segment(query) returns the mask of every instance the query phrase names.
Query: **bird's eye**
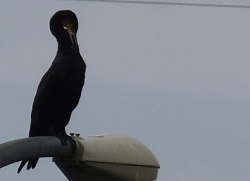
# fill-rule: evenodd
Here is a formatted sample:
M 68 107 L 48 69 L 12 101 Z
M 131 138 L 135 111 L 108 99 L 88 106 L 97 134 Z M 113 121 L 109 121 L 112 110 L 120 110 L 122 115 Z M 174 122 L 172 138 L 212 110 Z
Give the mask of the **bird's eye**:
M 73 27 L 74 26 L 70 23 L 65 23 L 67 24 L 63 24 L 63 28 L 68 31 L 72 31 Z

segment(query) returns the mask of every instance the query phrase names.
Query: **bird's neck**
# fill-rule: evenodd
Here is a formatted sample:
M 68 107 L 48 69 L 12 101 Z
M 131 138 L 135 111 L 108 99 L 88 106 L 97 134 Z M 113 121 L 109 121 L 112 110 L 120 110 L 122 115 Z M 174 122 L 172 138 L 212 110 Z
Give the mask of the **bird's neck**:
M 65 54 L 79 53 L 79 47 L 78 46 L 76 47 L 62 46 L 59 45 L 58 48 L 57 53 L 58 53 L 62 54 L 60 53 Z

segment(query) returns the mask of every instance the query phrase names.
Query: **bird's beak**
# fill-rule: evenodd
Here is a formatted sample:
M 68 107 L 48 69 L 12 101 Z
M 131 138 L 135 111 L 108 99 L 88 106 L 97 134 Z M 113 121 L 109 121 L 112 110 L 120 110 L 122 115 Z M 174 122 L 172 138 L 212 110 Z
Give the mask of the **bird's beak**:
M 66 29 L 68 33 L 73 46 L 73 47 L 77 47 L 78 45 L 77 41 L 76 34 L 73 30 L 72 28 L 72 24 L 68 23 L 64 25 L 64 29 Z

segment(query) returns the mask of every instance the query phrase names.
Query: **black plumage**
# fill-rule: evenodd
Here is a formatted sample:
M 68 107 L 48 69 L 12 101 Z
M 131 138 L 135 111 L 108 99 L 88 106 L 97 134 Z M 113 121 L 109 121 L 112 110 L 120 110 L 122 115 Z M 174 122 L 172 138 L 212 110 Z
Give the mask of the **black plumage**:
M 67 143 L 62 140 L 68 138 L 68 137 L 65 131 L 65 127 L 68 123 L 72 112 L 78 104 L 81 94 L 82 88 L 84 84 L 86 66 L 80 54 L 76 36 L 78 28 L 78 21 L 76 16 L 71 10 L 63 10 L 55 13 L 50 20 L 50 30 L 57 40 L 58 44 L 58 48 L 56 56 L 52 64 L 39 83 L 32 107 L 29 137 L 42 136 L 52 136 L 54 135 L 60 137 L 62 144 Z M 22 161 L 17 172 L 19 173 L 27 161 L 28 162 L 27 169 L 33 168 L 37 165 L 38 158 Z

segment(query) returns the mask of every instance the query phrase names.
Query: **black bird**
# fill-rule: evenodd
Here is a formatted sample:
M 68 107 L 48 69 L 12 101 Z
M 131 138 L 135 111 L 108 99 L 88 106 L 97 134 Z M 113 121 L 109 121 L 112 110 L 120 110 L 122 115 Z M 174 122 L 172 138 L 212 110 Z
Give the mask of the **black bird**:
M 40 81 L 34 100 L 32 108 L 30 129 L 29 133 L 29 137 L 44 136 L 58 136 L 60 139 L 63 146 L 67 140 L 72 141 L 65 131 L 65 127 L 68 123 L 72 112 L 78 104 L 81 94 L 82 88 L 84 84 L 86 65 L 80 54 L 76 36 L 78 28 L 78 21 L 76 16 L 71 10 L 62 10 L 55 13 L 50 20 L 50 30 L 57 40 L 58 44 L 58 48 L 56 56 L 50 67 Z M 27 169 L 34 168 L 38 162 L 38 158 L 28 160 L 23 160 L 21 163 L 17 172 L 19 173 L 25 164 L 28 162 Z

